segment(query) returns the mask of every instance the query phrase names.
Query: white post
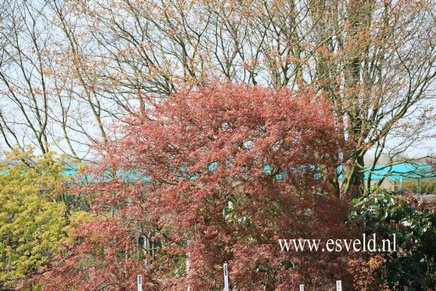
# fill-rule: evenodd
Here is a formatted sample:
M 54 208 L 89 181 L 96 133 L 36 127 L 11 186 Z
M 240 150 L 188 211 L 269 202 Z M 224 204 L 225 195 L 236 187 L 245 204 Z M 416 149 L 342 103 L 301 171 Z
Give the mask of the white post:
M 299 290 L 302 291 L 304 291 L 304 284 L 300 284 L 299 286 Z
M 190 252 L 186 253 L 186 271 L 187 277 L 190 277 L 190 253 L 188 253 Z M 191 289 L 189 284 L 187 290 L 190 291 Z
M 341 280 L 337 280 L 336 283 L 336 291 L 342 291 L 342 281 Z
M 186 253 L 186 272 L 187 276 L 190 276 L 190 253 L 188 253 L 190 252 Z
M 137 278 L 137 289 L 138 291 L 142 291 L 142 275 L 138 275 Z
M 225 263 L 223 264 L 224 278 L 224 291 L 229 291 L 229 287 L 228 274 L 228 270 L 227 263 Z

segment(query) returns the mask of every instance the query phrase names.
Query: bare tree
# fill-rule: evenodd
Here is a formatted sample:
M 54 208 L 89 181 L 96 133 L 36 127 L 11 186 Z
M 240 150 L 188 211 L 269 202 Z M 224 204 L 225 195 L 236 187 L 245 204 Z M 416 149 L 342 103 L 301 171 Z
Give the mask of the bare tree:
M 11 30 L 2 28 L 1 39 L 6 45 L 2 52 L 1 73 L 3 104 L 20 113 L 11 115 L 4 107 L 0 116 L 1 134 L 9 147 L 31 141 L 47 152 L 49 144 L 79 158 L 95 143 L 104 143 L 111 139 L 108 126 L 112 120 L 121 120 L 124 115 L 146 108 L 147 97 L 166 98 L 181 88 L 206 85 L 209 80 L 221 78 L 235 82 L 274 87 L 286 86 L 297 90 L 305 86 L 314 86 L 331 100 L 339 128 L 351 147 L 337 158 L 343 161 L 342 174 L 344 182 L 333 181 L 344 196 L 354 197 L 365 193 L 364 161 L 370 152 L 375 164 L 394 135 L 403 134 L 403 143 L 391 150 L 392 157 L 402 152 L 420 136 L 417 128 L 423 129 L 435 120 L 428 106 L 435 77 L 435 8 L 431 0 L 408 1 L 356 0 L 241 0 L 210 1 L 154 0 L 145 2 L 136 0 L 97 0 L 92 2 L 72 0 L 42 0 L 19 4 L 25 9 L 15 9 Z M 412 122 L 410 118 L 424 115 L 425 119 Z
M 42 33 L 41 28 L 38 24 L 38 19 L 41 15 L 30 10 L 33 9 L 24 3 L 11 2 L 6 20 L 10 23 L 9 29 L 3 29 L 1 32 L 4 45 L 2 50 L 3 58 L 8 60 L 1 67 L 0 74 L 2 101 L 2 110 L 0 114 L 2 133 L 7 145 L 11 147 L 13 143 L 20 144 L 20 138 L 15 128 L 21 128 L 23 133 L 21 139 L 34 142 L 43 153 L 49 151 L 48 131 L 49 131 L 48 118 L 49 96 L 46 78 L 44 74 L 45 60 L 44 56 L 49 36 Z M 6 114 L 10 116 L 10 120 L 6 120 Z

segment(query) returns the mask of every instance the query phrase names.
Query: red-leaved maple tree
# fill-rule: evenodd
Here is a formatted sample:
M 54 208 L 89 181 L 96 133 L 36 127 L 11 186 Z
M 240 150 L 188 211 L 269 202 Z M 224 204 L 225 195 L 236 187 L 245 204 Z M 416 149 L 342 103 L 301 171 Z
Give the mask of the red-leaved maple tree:
M 338 271 L 344 281 L 347 277 L 346 266 L 341 257 L 335 253 L 281 251 L 278 239 L 344 237 L 343 221 L 348 209 L 330 182 L 335 176 L 339 150 L 342 144 L 337 131 L 329 103 L 310 89 L 296 93 L 286 89 L 274 90 L 253 86 L 214 83 L 208 87 L 177 93 L 167 100 L 152 99 L 147 110 L 129 117 L 121 128 L 122 139 L 103 149 L 99 166 L 87 173 L 88 183 L 77 188 L 77 192 L 89 198 L 93 220 L 83 222 L 72 233 L 75 239 L 62 255 L 52 262 L 52 270 L 41 279 L 47 290 L 56 286 L 69 289 L 134 289 L 137 274 L 143 274 L 145 290 L 186 290 L 187 285 L 193 290 L 217 290 L 223 287 L 223 263 L 228 262 L 231 286 L 243 290 L 289 290 L 303 283 L 315 287 L 333 286 Z

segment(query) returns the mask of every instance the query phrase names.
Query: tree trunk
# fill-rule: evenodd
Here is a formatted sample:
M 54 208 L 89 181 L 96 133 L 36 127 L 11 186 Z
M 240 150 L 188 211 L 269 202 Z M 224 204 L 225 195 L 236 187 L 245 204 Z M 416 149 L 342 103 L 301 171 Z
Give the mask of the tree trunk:
M 351 199 L 359 197 L 365 194 L 364 177 L 364 154 L 363 152 L 356 155 L 356 157 L 350 158 L 344 165 L 342 171 L 343 181 L 341 189 L 341 193 L 343 197 L 347 199 Z

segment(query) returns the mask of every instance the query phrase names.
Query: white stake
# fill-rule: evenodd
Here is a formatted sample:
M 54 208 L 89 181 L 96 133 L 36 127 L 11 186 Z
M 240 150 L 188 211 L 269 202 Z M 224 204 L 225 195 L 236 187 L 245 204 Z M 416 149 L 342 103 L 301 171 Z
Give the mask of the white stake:
M 187 277 L 190 277 L 190 253 L 188 253 L 190 252 L 186 253 L 186 271 Z M 188 285 L 188 289 L 186 290 L 190 291 L 191 290 L 190 285 Z
M 229 291 L 229 287 L 228 274 L 228 270 L 227 263 L 225 263 L 223 264 L 224 278 L 224 291 Z
M 137 289 L 138 291 L 142 291 L 142 275 L 138 275 L 137 278 Z
M 338 291 L 342 291 L 342 281 L 341 280 L 337 280 L 336 283 L 336 290 Z
M 300 284 L 299 286 L 299 290 L 302 291 L 304 291 L 304 284 Z

